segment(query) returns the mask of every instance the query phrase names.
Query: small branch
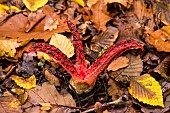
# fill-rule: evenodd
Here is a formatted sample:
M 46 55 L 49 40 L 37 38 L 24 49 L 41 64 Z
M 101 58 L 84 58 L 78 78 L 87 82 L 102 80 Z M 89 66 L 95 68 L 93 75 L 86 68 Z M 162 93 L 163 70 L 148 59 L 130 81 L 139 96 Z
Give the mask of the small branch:
M 125 95 L 112 102 L 109 102 L 105 104 L 102 104 L 102 107 L 110 106 L 111 105 L 117 105 L 122 102 L 123 102 L 123 98 L 127 98 L 125 99 L 128 100 L 128 97 Z M 94 109 L 96 108 L 92 108 L 90 109 L 89 109 L 85 111 L 81 112 L 82 113 L 88 113 L 96 110 Z

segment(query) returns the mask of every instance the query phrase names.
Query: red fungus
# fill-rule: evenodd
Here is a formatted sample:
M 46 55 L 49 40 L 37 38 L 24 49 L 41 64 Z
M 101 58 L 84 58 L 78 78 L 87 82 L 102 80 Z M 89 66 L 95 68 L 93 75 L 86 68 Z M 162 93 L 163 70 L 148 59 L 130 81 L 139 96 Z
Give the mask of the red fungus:
M 92 64 L 90 67 L 87 67 L 87 65 L 85 59 L 83 47 L 82 42 L 80 38 L 80 35 L 77 30 L 75 25 L 69 21 L 66 21 L 73 36 L 73 43 L 75 48 L 76 58 L 76 64 L 74 65 L 68 57 L 64 54 L 57 48 L 55 46 L 44 43 L 36 43 L 30 48 L 30 52 L 35 51 L 40 51 L 45 53 L 49 55 L 55 59 L 72 77 L 74 82 L 74 79 L 78 84 L 80 81 L 80 84 L 85 83 L 89 85 L 89 86 L 93 86 L 97 78 L 97 77 L 105 68 L 110 62 L 111 60 L 115 59 L 119 56 L 124 52 L 128 50 L 133 48 L 138 49 L 140 48 L 141 50 L 145 49 L 143 47 L 138 41 L 134 40 L 124 40 L 119 43 L 115 45 L 113 45 L 108 49 L 94 62 Z

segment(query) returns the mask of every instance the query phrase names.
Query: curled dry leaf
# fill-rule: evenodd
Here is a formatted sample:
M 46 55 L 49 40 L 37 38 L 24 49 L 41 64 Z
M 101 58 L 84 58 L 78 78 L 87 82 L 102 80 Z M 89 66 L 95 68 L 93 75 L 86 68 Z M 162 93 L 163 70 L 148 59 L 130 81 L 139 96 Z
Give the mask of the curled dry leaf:
M 69 58 L 73 56 L 74 54 L 74 49 L 73 45 L 69 39 L 65 36 L 60 34 L 55 33 L 52 37 L 50 41 L 50 44 L 55 46 L 56 47 L 61 51 Z
M 145 33 L 150 35 L 145 38 L 146 42 L 152 45 L 159 51 L 170 52 L 170 40 L 169 42 L 170 38 L 169 39 L 170 35 L 170 26 L 165 26 L 160 29 L 155 31 L 152 31 L 147 28 L 146 27 L 146 31 Z
M 161 87 L 157 81 L 152 77 L 148 74 L 144 74 L 144 75 L 137 77 L 131 78 L 130 83 L 130 87 L 128 89 L 129 93 L 135 98 L 139 100 L 141 102 L 154 106 L 159 106 L 164 107 L 163 100 L 162 92 Z
M 158 73 L 167 80 L 170 81 L 170 76 L 168 76 L 170 72 L 169 71 L 170 67 L 169 69 L 170 61 L 170 56 L 168 56 L 154 69 L 155 70 L 153 71 Z
M 19 47 L 19 43 L 17 43 L 17 39 L 9 39 L 7 40 L 0 40 L 0 46 L 1 44 L 0 49 L 0 57 L 14 57 L 16 52 L 16 48 Z
M 113 61 L 111 63 L 108 67 L 107 70 L 110 71 L 116 71 L 120 69 L 121 68 L 123 68 L 129 65 L 129 59 L 126 57 L 122 57 L 124 56 L 120 57 Z
M 99 50 L 95 48 L 97 48 L 104 47 L 102 48 L 106 49 L 113 45 L 113 42 L 115 42 L 118 36 L 119 31 L 118 30 L 117 28 L 109 26 L 105 32 L 100 33 L 100 34 L 93 37 L 91 41 L 92 45 L 91 43 L 91 49 L 96 52 L 99 52 Z
M 94 24 L 94 26 L 99 32 L 100 30 L 105 31 L 106 29 L 106 24 L 111 18 L 111 17 L 105 14 L 103 10 L 106 10 L 103 8 L 107 8 L 105 7 L 104 6 L 104 1 L 102 0 L 98 0 L 98 2 L 97 2 L 94 4 L 93 4 L 91 8 L 92 14 L 90 17 L 91 20 Z
M 140 76 L 141 73 L 143 68 L 143 63 L 140 57 L 141 56 L 136 56 L 138 57 L 129 54 L 127 57 L 128 57 L 130 61 L 129 60 L 129 65 L 126 67 L 122 69 L 116 70 L 118 71 L 112 72 L 111 71 L 110 76 L 114 77 L 113 78 L 117 76 Z
M 45 77 L 48 81 L 49 83 L 55 85 L 56 86 L 60 86 L 60 82 L 58 78 L 47 70 L 45 68 Z
M 30 89 L 36 87 L 36 79 L 34 75 L 33 75 L 30 77 L 26 79 L 25 78 L 14 75 L 12 77 L 12 81 L 13 79 L 15 83 L 19 86 L 25 89 Z
M 23 2 L 28 9 L 32 11 L 35 11 L 39 8 L 45 5 L 48 1 L 49 0 L 23 0 Z

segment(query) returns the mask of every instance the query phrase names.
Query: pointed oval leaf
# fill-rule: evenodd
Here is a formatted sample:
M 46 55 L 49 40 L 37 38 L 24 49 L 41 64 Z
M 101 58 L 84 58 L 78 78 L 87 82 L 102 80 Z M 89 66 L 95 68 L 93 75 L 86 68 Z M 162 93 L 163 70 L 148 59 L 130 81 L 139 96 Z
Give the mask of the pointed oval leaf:
M 70 57 L 69 58 L 73 56 L 74 54 L 74 49 L 73 45 L 69 39 L 65 36 L 60 34 L 55 33 L 52 37 L 50 41 L 50 44 L 55 46 L 56 47 L 66 55 L 68 56 L 66 57 Z
M 164 107 L 163 100 L 162 92 L 161 87 L 157 81 L 152 77 L 151 78 L 150 74 L 145 74 L 139 77 L 135 77 L 131 79 L 130 83 L 130 87 L 128 89 L 129 93 L 135 98 L 141 102 L 151 105 L 155 106 L 159 106 Z

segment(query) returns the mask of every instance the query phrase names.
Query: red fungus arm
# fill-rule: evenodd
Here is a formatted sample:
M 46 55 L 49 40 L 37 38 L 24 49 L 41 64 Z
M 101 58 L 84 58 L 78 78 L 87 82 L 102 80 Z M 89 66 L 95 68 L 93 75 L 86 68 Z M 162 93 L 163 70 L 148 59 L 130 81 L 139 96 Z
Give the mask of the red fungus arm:
M 77 30 L 75 25 L 71 22 L 68 20 L 67 23 L 70 30 L 73 36 L 73 43 L 75 48 L 76 56 L 76 62 L 77 60 L 76 65 L 78 69 L 78 71 L 88 70 L 87 69 L 87 65 L 85 60 L 84 51 L 81 39 L 80 40 L 80 35 Z
M 74 66 L 74 65 L 68 57 L 59 50 L 59 49 L 52 45 L 45 43 L 36 43 L 34 44 L 30 47 L 29 52 L 43 52 L 47 54 L 56 60 L 72 77 L 79 77 L 77 76 L 78 74 L 75 67 Z
M 125 40 L 121 41 L 121 42 L 117 44 L 112 46 L 108 49 L 96 60 L 92 64 L 88 69 L 86 73 L 87 73 L 87 75 L 85 79 L 84 80 L 85 82 L 91 86 L 94 82 L 95 80 L 96 82 L 97 77 L 104 69 L 109 64 L 112 59 L 116 59 L 119 56 L 124 52 L 128 50 L 133 48 L 137 49 L 139 48 L 143 50 L 144 49 L 142 45 L 140 44 L 135 40 Z

